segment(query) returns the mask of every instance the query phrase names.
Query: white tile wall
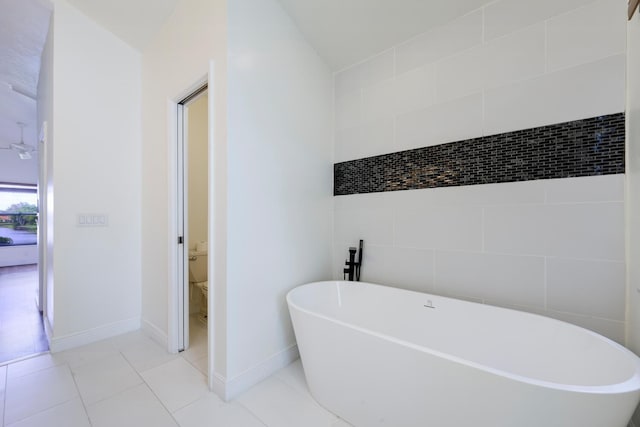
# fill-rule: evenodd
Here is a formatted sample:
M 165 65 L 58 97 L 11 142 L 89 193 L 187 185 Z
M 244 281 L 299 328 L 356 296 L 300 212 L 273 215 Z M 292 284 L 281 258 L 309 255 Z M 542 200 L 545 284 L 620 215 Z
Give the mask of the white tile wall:
M 535 77 L 545 73 L 545 23 L 539 23 L 497 39 L 483 46 L 485 79 L 484 88 L 492 88 Z
M 420 209 L 395 209 L 394 216 L 394 244 L 398 246 L 427 249 L 434 249 L 472 251 L 480 251 L 482 247 L 482 227 L 483 213 L 481 207 L 439 205 Z M 441 227 L 446 223 L 450 227 Z
M 624 261 L 624 205 L 622 201 L 607 203 L 592 203 L 522 206 L 485 207 L 484 240 L 484 249 L 489 252 L 531 255 L 568 257 L 577 258 Z
M 395 92 L 394 79 L 389 79 L 366 88 L 362 90 L 362 119 L 365 123 L 374 121 L 388 117 L 392 115 L 394 111 Z
M 396 117 L 396 142 L 392 141 L 387 147 L 392 148 L 385 152 L 399 151 L 434 145 L 476 137 L 482 132 L 482 94 L 479 93 L 448 102 L 435 105 L 426 109 L 414 111 Z
M 485 91 L 484 120 L 484 134 L 488 135 L 580 119 L 621 112 L 625 110 L 625 55 L 616 55 L 602 60 L 544 75 L 540 77 L 510 85 Z
M 592 202 L 612 202 L 624 200 L 625 176 L 621 174 L 619 175 L 597 176 L 592 177 L 572 178 L 547 181 L 545 188 L 546 203 L 569 203 Z
M 484 10 L 485 29 L 484 36 L 487 41 L 541 21 L 543 21 L 589 3 L 594 0 L 537 0 L 534 4 L 527 0 L 502 0 L 489 4 Z
M 624 335 L 624 207 L 623 203 L 624 175 L 618 175 L 499 184 L 341 196 L 335 198 L 334 278 L 341 278 L 348 247 L 357 245 L 359 238 L 365 241 L 362 280 L 532 311 L 580 324 L 620 341 Z
M 377 282 L 412 290 L 423 292 L 433 292 L 434 251 L 430 250 L 410 248 L 395 246 L 383 246 L 367 245 L 366 258 L 362 263 L 368 267 L 362 270 L 361 280 Z M 343 265 L 347 257 L 346 253 L 338 261 Z
M 395 55 L 393 50 L 389 50 L 378 55 L 362 63 L 348 69 L 336 75 L 336 92 L 343 93 L 363 88 L 393 77 L 394 73 L 394 60 Z
M 625 0 L 499 0 L 443 26 L 409 40 L 335 75 L 335 107 L 336 138 L 335 161 L 339 162 L 402 150 L 625 111 L 625 55 L 626 41 Z
M 335 75 L 336 118 L 335 161 L 339 162 L 392 152 L 625 111 L 626 0 L 499 0 L 454 21 L 396 46 L 396 47 Z M 620 341 L 624 340 L 624 176 L 618 175 L 334 197 L 334 277 L 341 278 L 348 246 L 356 245 L 359 239 L 366 240 L 362 280 L 522 309 L 576 323 Z
M 336 212 L 334 218 L 334 242 L 344 243 L 357 242 L 360 238 L 357 236 L 367 235 L 370 244 L 379 245 L 390 245 L 393 241 L 393 226 L 392 213 L 391 209 L 381 208 L 379 209 L 358 209 Z
M 543 308 L 545 303 L 545 260 L 541 257 L 530 257 L 481 253 L 437 251 L 435 262 L 435 284 L 436 292 L 446 295 L 469 297 L 511 304 Z
M 442 60 L 436 63 L 436 77 L 437 83 L 436 98 L 439 103 L 442 103 L 482 91 L 485 78 L 485 53 L 482 47 L 467 50 L 461 53 Z
M 395 124 L 392 118 L 383 119 L 366 123 L 360 126 L 344 129 L 336 132 L 336 138 L 335 157 L 336 161 L 359 158 L 368 157 L 384 153 L 388 151 L 388 141 L 394 140 Z
M 626 37 L 625 1 L 599 0 L 567 13 L 550 19 L 547 24 L 548 67 L 551 71 L 594 61 L 611 55 L 625 53 Z
M 396 72 L 402 73 L 425 64 L 431 63 L 456 53 L 481 44 L 483 27 L 482 11 L 477 11 L 466 15 L 446 25 L 419 36 L 397 46 Z
M 436 88 L 435 65 L 431 64 L 426 65 L 401 74 L 398 74 L 395 79 L 395 110 L 397 114 L 409 111 L 423 109 L 436 103 Z
M 621 321 L 625 321 L 625 288 L 621 286 L 611 286 L 616 283 L 624 283 L 625 277 L 625 269 L 624 262 L 608 262 L 588 260 L 562 259 L 551 258 L 547 259 L 548 300 L 549 308 L 556 311 L 576 313 Z

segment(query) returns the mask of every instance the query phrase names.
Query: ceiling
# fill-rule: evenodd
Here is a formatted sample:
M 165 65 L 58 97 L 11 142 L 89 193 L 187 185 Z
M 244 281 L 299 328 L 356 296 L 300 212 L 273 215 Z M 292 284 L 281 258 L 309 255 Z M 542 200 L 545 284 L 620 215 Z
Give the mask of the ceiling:
M 392 47 L 401 42 L 452 20 L 486 4 L 490 0 L 278 0 L 297 24 L 299 28 L 320 55 L 334 71 L 338 71 Z
M 486 4 L 490 0 L 277 0 L 291 17 L 311 44 L 332 70 L 337 71 L 356 63 L 430 29 L 459 17 Z M 67 0 L 73 5 L 95 21 L 138 50 L 143 51 L 173 11 L 179 0 Z
M 0 0 L 0 146 L 6 146 L 20 141 L 20 129 L 15 122 L 22 122 L 26 124 L 24 139 L 27 144 L 37 146 L 36 113 L 36 97 L 41 55 L 48 30 L 51 10 L 51 4 L 46 0 Z M 18 156 L 13 152 L 0 149 L 0 156 Z
M 140 51 L 144 50 L 172 13 L 178 0 L 68 0 L 68 2 L 102 26 L 133 47 Z
M 332 70 L 337 71 L 389 48 L 401 42 L 480 7 L 489 0 L 278 0 L 311 44 Z M 20 132 L 16 122 L 26 122 L 25 142 L 37 146 L 36 103 L 32 98 L 36 95 L 41 52 L 46 38 L 52 6 L 49 0 L 0 0 L 0 147 L 19 141 Z M 171 14 L 179 0 L 67 0 L 74 6 L 95 21 L 138 50 L 143 51 Z M 5 154 L 6 150 L 0 150 L 0 155 Z

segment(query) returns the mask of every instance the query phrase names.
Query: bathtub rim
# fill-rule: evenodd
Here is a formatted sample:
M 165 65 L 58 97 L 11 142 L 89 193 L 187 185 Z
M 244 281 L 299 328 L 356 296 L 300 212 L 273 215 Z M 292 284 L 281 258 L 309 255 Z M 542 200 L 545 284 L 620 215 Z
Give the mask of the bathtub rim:
M 289 309 L 293 308 L 304 313 L 348 328 L 353 330 L 375 336 L 418 351 L 439 357 L 512 380 L 550 389 L 590 394 L 618 394 L 640 392 L 640 358 L 627 348 L 616 342 L 593 331 L 571 323 L 534 313 L 508 308 L 479 303 L 450 297 L 398 288 L 367 282 L 352 282 L 340 280 L 328 280 L 302 284 L 292 289 L 287 293 L 286 298 Z M 630 358 L 632 363 L 635 367 L 635 371 L 631 377 L 620 383 L 604 385 L 581 385 L 565 384 L 535 379 L 488 366 L 413 343 L 363 327 L 351 324 L 304 308 L 292 301 L 292 295 L 301 288 L 326 284 L 342 284 L 357 286 L 364 285 L 376 287 L 388 288 L 399 291 L 407 292 L 466 303 L 487 306 L 493 309 L 511 311 L 524 315 L 538 317 L 562 323 L 570 327 L 579 329 L 583 333 L 587 333 L 620 351 Z

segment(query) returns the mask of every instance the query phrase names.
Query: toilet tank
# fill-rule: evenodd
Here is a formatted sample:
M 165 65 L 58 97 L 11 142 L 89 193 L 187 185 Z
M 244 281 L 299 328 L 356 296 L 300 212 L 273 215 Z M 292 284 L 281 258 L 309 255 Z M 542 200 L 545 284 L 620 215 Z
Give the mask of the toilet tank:
M 208 261 L 207 251 L 189 251 L 189 281 L 194 283 L 203 282 L 207 281 L 207 273 Z

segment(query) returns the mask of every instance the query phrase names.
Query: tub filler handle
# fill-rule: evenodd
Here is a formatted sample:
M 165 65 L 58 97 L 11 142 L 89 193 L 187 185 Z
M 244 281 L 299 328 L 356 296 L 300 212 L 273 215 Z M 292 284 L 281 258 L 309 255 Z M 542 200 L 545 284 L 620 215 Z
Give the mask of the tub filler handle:
M 359 240 L 359 250 L 354 247 L 349 247 L 349 259 L 345 261 L 345 265 L 348 267 L 343 270 L 343 279 L 351 281 L 360 281 L 360 274 L 362 262 L 363 250 L 363 240 Z M 355 261 L 356 252 L 358 252 L 358 262 Z

